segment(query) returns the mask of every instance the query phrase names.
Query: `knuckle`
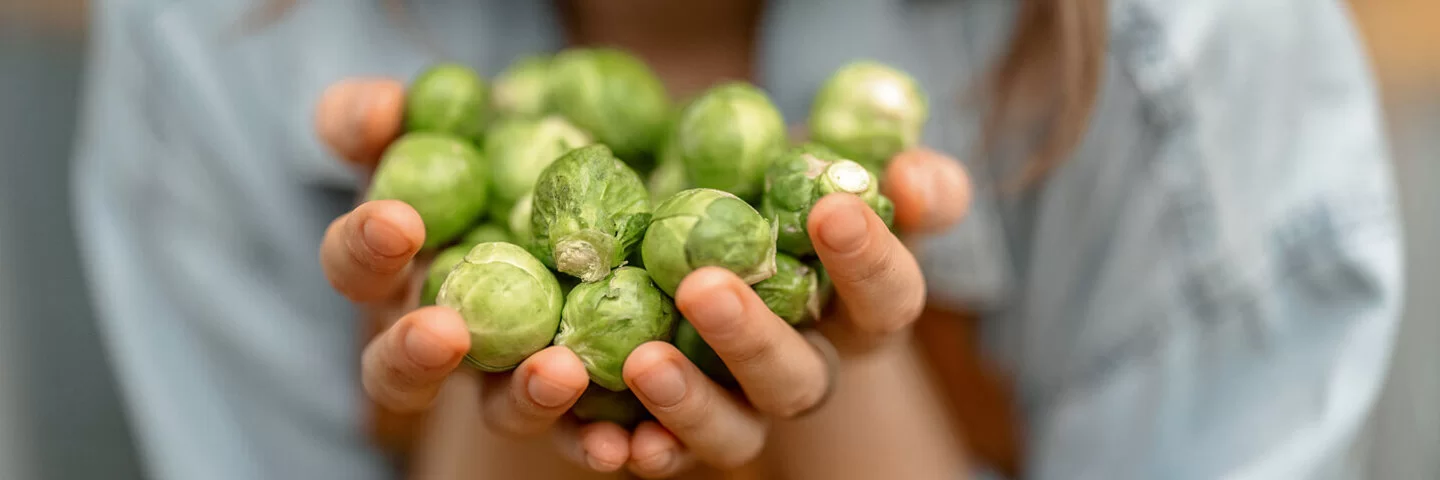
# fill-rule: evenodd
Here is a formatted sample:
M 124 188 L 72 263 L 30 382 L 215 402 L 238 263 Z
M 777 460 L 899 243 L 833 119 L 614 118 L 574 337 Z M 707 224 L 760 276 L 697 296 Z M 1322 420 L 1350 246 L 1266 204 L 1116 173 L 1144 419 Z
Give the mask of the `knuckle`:
M 717 410 L 711 407 L 715 399 L 710 395 L 703 394 L 701 395 L 689 395 L 678 405 L 669 408 L 661 423 L 674 432 L 683 432 L 690 433 L 704 431 L 713 425 L 711 413 Z
M 892 252 L 887 248 L 881 247 L 872 242 L 872 246 L 867 247 L 865 251 L 848 262 L 843 262 L 839 268 L 833 268 L 829 274 L 837 280 L 852 284 L 863 284 L 881 280 L 893 271 Z
M 724 470 L 732 470 L 742 468 L 757 458 L 764 447 L 764 437 L 746 442 L 737 442 L 717 453 L 711 462 L 714 466 Z
M 762 411 L 777 418 L 786 419 L 793 419 L 817 406 L 824 396 L 824 385 L 815 385 L 817 386 L 797 389 L 792 393 L 778 398 L 773 404 L 761 406 Z

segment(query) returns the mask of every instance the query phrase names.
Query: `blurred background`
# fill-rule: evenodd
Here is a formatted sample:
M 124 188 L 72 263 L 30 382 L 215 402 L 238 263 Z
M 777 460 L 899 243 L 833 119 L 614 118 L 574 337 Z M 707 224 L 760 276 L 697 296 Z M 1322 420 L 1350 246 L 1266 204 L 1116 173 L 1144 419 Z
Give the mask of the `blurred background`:
M 87 19 L 84 0 L 0 0 L 0 177 L 0 479 L 142 478 L 126 423 L 84 291 L 72 224 L 69 190 L 70 146 L 83 71 Z M 1366 440 L 1355 453 L 1367 461 L 1369 479 L 1440 479 L 1440 361 L 1440 296 L 1434 293 L 1440 282 L 1440 260 L 1432 247 L 1440 244 L 1440 28 L 1440 0 L 1349 0 L 1368 42 L 1385 95 L 1407 226 L 1409 292 L 1407 312 L 1399 338 L 1399 347 L 1381 404 L 1370 423 Z

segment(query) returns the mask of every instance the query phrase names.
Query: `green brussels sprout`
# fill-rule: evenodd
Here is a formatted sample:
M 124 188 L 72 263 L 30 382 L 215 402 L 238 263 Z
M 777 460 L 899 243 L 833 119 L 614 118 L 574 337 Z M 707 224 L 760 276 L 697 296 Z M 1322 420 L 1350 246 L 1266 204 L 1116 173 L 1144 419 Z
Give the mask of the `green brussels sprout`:
M 530 355 L 548 346 L 554 337 L 560 322 L 563 300 L 561 288 L 555 276 L 539 261 L 519 246 L 501 241 L 477 244 L 448 275 L 438 290 L 436 304 L 458 311 L 466 323 L 471 335 L 472 346 L 464 361 L 473 367 L 486 372 L 500 372 L 512 369 Z
M 782 116 L 764 92 L 747 83 L 733 82 L 713 87 L 694 100 L 683 112 L 673 132 L 674 147 L 683 163 L 689 183 L 697 187 L 723 190 L 747 200 L 753 199 L 761 193 L 764 175 L 774 156 L 785 148 L 787 141 L 786 127 Z
M 611 422 L 627 429 L 632 429 L 649 415 L 648 411 L 640 400 L 630 391 L 613 391 L 595 384 L 591 383 L 582 395 L 571 408 L 571 412 L 580 420 L 590 422 Z
M 623 365 L 630 353 L 642 344 L 651 341 L 669 341 L 677 310 L 671 300 L 656 287 L 645 270 L 633 267 L 620 267 L 601 281 L 576 285 L 566 298 L 559 330 L 554 339 L 554 344 L 567 347 L 581 359 L 595 384 L 614 391 L 622 391 L 628 388 L 622 378 Z
M 774 226 L 749 205 L 734 195 L 720 190 L 698 188 L 681 191 L 660 204 L 655 210 L 651 224 L 645 232 L 641 247 L 643 260 L 654 281 L 668 294 L 673 297 L 682 279 L 692 271 L 707 266 L 716 266 L 728 269 L 751 285 L 771 277 L 776 271 L 776 250 Z
M 552 56 L 542 54 L 523 57 L 514 62 L 494 79 L 491 91 L 492 107 L 497 115 L 505 117 L 528 117 L 542 115 L 546 112 L 550 86 L 549 79 L 549 69 Z
M 607 145 L 596 144 L 572 150 L 553 163 L 542 172 L 534 189 L 531 221 L 534 251 L 548 266 L 586 282 L 598 281 L 620 265 L 638 244 L 651 217 L 649 198 L 640 176 L 612 154 Z
M 369 200 L 392 199 L 403 201 L 415 209 L 422 219 L 426 230 L 424 248 L 431 249 L 447 243 L 463 233 L 485 214 L 489 179 L 488 169 L 480 153 L 469 142 L 447 134 L 427 132 L 414 132 L 403 135 L 389 146 L 383 154 L 367 195 Z
M 531 228 L 531 222 L 533 207 L 533 193 L 527 193 L 517 200 L 506 217 L 506 221 L 515 243 L 533 251 L 531 245 L 535 242 Z
M 478 138 L 487 119 L 488 90 L 484 80 L 472 69 L 456 63 L 442 63 L 431 66 L 416 77 L 407 90 L 403 115 L 405 131 L 446 133 L 474 140 Z
M 460 243 L 468 247 L 481 243 L 494 242 L 501 242 L 514 243 L 514 239 L 508 229 L 492 221 L 490 221 L 477 226 L 464 235 L 461 239 Z
M 460 263 L 468 252 L 477 244 L 491 242 L 511 242 L 510 233 L 500 226 L 489 223 L 483 223 L 464 235 L 456 245 L 446 248 L 434 257 L 428 270 L 426 279 L 422 286 L 421 299 L 421 305 L 434 305 L 441 285 L 453 268 Z
M 928 98 L 918 83 L 906 73 L 874 61 L 857 61 L 838 69 L 820 88 L 814 100 L 808 123 L 812 139 L 830 147 L 846 157 L 866 164 L 882 166 L 893 156 L 918 144 L 928 115 Z
M 522 196 L 532 190 L 541 171 L 570 150 L 592 143 L 589 135 L 574 126 L 560 116 L 547 116 L 540 118 L 510 118 L 495 125 L 488 133 L 485 145 L 485 159 L 491 165 L 492 183 L 492 200 L 504 205 L 512 205 Z
M 791 149 L 778 157 L 767 174 L 765 191 L 760 210 L 765 217 L 774 220 L 777 225 L 777 245 L 779 250 L 797 256 L 805 256 L 815 252 L 807 229 L 808 216 L 813 205 L 826 195 L 839 192 L 857 195 L 869 205 L 888 226 L 893 226 L 894 214 L 893 202 L 879 192 L 879 179 L 860 164 L 844 158 L 822 146 L 807 144 Z
M 799 326 L 818 319 L 822 308 L 819 275 L 813 267 L 793 257 L 782 253 L 776 255 L 776 274 L 765 280 L 757 283 L 752 288 L 772 312 L 791 325 Z
M 435 256 L 428 270 L 427 275 L 422 287 L 420 300 L 422 305 L 436 305 L 436 300 L 441 286 L 454 267 L 463 261 L 464 257 L 475 244 L 458 244 L 445 249 Z
M 610 48 L 575 48 L 558 53 L 551 64 L 550 107 L 609 147 L 618 156 L 639 170 L 647 170 L 646 161 L 659 142 L 671 114 L 671 108 L 665 86 L 652 70 L 640 59 L 624 51 Z
M 666 159 L 662 158 L 658 166 L 651 172 L 647 182 L 647 187 L 652 203 L 657 204 L 682 190 L 690 188 L 683 163 L 673 159 Z
M 672 342 L 681 353 L 701 370 L 705 375 L 723 387 L 736 387 L 738 383 L 731 372 L 720 357 L 700 336 L 693 326 L 683 317 L 678 321 Z

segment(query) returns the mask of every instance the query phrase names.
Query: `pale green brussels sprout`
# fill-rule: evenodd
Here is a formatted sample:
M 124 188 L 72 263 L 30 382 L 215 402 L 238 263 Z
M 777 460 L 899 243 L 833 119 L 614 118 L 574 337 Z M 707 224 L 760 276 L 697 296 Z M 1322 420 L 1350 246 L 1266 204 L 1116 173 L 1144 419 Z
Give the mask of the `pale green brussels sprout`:
M 651 217 L 651 207 L 648 194 L 639 175 L 614 156 L 606 145 L 596 144 L 572 150 L 553 163 L 542 172 L 533 192 L 531 224 L 533 235 L 533 250 L 548 266 L 586 282 L 598 281 L 622 264 L 638 244 Z
M 479 152 L 470 142 L 451 135 L 431 132 L 414 132 L 403 135 L 389 146 L 383 154 L 372 181 L 371 188 L 367 195 L 369 200 L 391 199 L 403 201 L 415 209 L 423 221 L 426 233 L 424 248 L 431 249 L 448 243 L 463 233 L 485 213 L 489 180 L 488 168 Z
M 579 357 L 589 373 L 592 382 L 613 391 L 622 391 L 628 388 L 621 377 L 625 360 L 634 349 L 649 341 L 669 341 L 677 311 L 671 300 L 656 287 L 645 270 L 633 267 L 620 267 L 600 281 L 580 284 L 573 288 L 566 298 L 559 330 L 554 339 L 554 344 L 567 347 Z
M 788 140 L 783 117 L 765 94 L 754 86 L 739 82 L 732 82 L 713 87 L 694 100 L 682 113 L 673 133 L 674 148 L 682 161 L 690 184 L 696 187 L 723 190 L 751 201 L 761 193 L 764 175 L 774 156 L 785 148 Z
M 559 326 L 564 297 L 557 279 L 543 264 L 519 246 L 501 241 L 477 244 L 448 275 L 439 289 L 436 304 L 456 310 L 463 317 L 471 335 L 471 348 L 465 357 L 466 363 L 482 371 L 497 372 L 511 370 L 530 355 L 548 346 L 552 341 Z
M 648 411 L 632 391 L 613 391 L 595 384 L 591 383 L 582 395 L 572 406 L 571 411 L 578 419 L 588 422 L 611 422 L 627 429 L 632 429 L 649 415 Z
M 776 273 L 771 277 L 752 286 L 753 289 L 771 311 L 791 325 L 804 325 L 818 319 L 822 308 L 822 295 L 819 274 L 814 267 L 788 255 L 776 254 Z
M 591 143 L 590 136 L 559 116 L 546 116 L 539 118 L 509 118 L 495 125 L 487 134 L 485 145 L 485 159 L 491 165 L 492 181 L 492 199 L 503 205 L 512 205 L 522 196 L 532 190 L 541 172 L 562 155 L 571 150 Z
M 510 210 L 505 218 L 515 244 L 523 246 L 530 250 L 534 241 L 534 236 L 531 228 L 533 205 L 533 193 L 527 193 L 520 198 Z
M 645 232 L 641 247 L 644 264 L 657 285 L 673 298 L 682 279 L 691 272 L 702 267 L 715 266 L 730 270 L 748 284 L 755 284 L 775 274 L 776 247 L 773 225 L 748 204 L 734 195 L 720 190 L 698 188 L 680 191 L 656 207 L 651 224 Z
M 701 370 L 705 375 L 713 380 L 718 384 L 727 387 L 735 387 L 738 383 L 732 373 L 713 349 L 703 339 L 689 322 L 682 317 L 678 320 L 672 343 L 681 353 Z
M 550 107 L 609 147 L 616 155 L 640 170 L 648 170 L 648 163 L 665 130 L 671 111 L 668 94 L 661 80 L 642 60 L 624 51 L 610 48 L 575 48 L 558 53 L 551 64 Z
M 811 139 L 830 147 L 843 156 L 867 164 L 882 166 L 897 153 L 917 145 L 928 117 L 928 100 L 926 94 L 914 78 L 900 70 L 872 61 L 857 61 L 839 68 L 819 89 L 813 103 L 808 123 Z
M 459 264 L 472 247 L 480 243 L 495 242 L 511 242 L 510 233 L 502 227 L 489 223 L 483 223 L 464 235 L 456 245 L 446 248 L 434 257 L 428 270 L 426 279 L 422 287 L 421 300 L 421 305 L 434 305 L 440 286 L 454 266 Z
M 677 160 L 661 158 L 661 163 L 651 172 L 647 182 L 647 187 L 652 203 L 657 204 L 682 190 L 690 188 L 683 164 Z
M 441 286 L 454 267 L 463 261 L 464 257 L 475 244 L 465 244 L 461 243 L 447 248 L 436 255 L 427 271 L 427 275 L 422 287 L 421 298 L 421 305 L 434 305 Z
M 867 203 L 888 226 L 893 226 L 894 212 L 893 202 L 879 192 L 879 180 L 874 174 L 858 163 L 841 157 L 827 148 L 812 143 L 791 149 L 778 157 L 767 174 L 765 191 L 760 210 L 763 215 L 777 223 L 777 245 L 779 250 L 797 256 L 805 256 L 815 252 L 807 229 L 808 216 L 813 205 L 826 195 L 837 192 L 855 194 Z
M 552 56 L 541 54 L 520 58 L 495 77 L 491 91 L 492 107 L 497 115 L 504 117 L 527 117 L 541 115 L 546 112 L 550 86 L 549 81 L 549 69 Z
M 484 80 L 472 69 L 457 63 L 440 63 L 427 68 L 416 77 L 406 90 L 403 117 L 405 131 L 446 133 L 474 140 L 480 136 L 488 115 L 488 90 Z
M 467 246 L 472 246 L 479 243 L 496 242 L 500 242 L 515 243 L 513 237 L 508 229 L 500 224 L 496 223 L 492 220 L 481 224 L 472 229 L 462 237 L 460 243 Z

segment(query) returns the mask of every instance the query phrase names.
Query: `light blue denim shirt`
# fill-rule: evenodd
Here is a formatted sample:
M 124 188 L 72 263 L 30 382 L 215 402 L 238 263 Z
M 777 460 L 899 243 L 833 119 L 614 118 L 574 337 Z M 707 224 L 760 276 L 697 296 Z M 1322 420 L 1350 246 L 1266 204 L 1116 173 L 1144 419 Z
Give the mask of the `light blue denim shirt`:
M 934 303 L 983 311 L 984 346 L 1015 380 L 1028 446 L 1026 476 L 1039 479 L 1338 478 L 1352 476 L 1347 454 L 1374 401 L 1386 370 L 1402 294 L 1399 226 L 1376 92 L 1355 31 L 1341 2 L 1306 0 L 1113 0 L 1110 5 L 1111 41 L 1098 107 L 1083 145 L 1041 185 L 1018 195 L 995 190 L 994 162 L 965 161 L 976 180 L 974 210 L 963 224 L 919 247 Z M 438 58 L 460 60 L 492 75 L 522 54 L 557 49 L 563 42 L 548 2 L 413 2 L 398 19 L 374 1 L 304 1 L 273 27 L 250 33 L 236 27 L 253 2 L 133 0 L 95 3 L 92 60 L 74 185 L 85 257 L 104 331 L 149 469 L 160 479 L 385 478 L 393 475 L 363 440 L 358 383 L 358 337 L 353 308 L 328 288 L 315 253 L 326 224 L 351 206 L 357 179 L 316 142 L 311 111 L 325 86 L 349 75 L 409 77 Z M 772 1 L 764 21 L 758 80 L 793 124 L 803 121 L 813 90 L 836 66 L 864 56 L 913 72 L 935 100 L 925 143 L 970 161 L 977 123 L 957 97 L 1004 45 L 1014 0 L 901 0 L 833 2 Z

